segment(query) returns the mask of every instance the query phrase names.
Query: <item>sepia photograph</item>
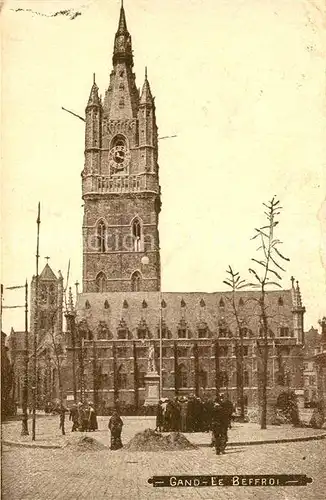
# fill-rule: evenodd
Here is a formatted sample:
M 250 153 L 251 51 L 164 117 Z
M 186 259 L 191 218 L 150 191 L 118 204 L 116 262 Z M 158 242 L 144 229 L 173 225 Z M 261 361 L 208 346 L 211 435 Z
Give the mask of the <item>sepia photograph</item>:
M 325 0 L 1 0 L 1 34 L 1 496 L 4 500 L 113 499 L 323 499 L 326 486 L 326 106 L 325 98 L 326 8 Z

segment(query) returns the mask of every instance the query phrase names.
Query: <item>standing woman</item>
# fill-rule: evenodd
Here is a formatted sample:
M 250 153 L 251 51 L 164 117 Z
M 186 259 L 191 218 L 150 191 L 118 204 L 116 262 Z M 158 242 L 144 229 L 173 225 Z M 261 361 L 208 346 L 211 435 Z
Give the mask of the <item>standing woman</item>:
M 89 405 L 89 415 L 88 430 L 90 431 L 94 431 L 98 429 L 97 418 L 97 416 L 94 408 L 93 403 L 90 402 Z
M 108 428 L 110 429 L 111 435 L 111 440 L 110 449 L 112 450 L 116 450 L 122 448 L 121 434 L 122 430 L 123 422 L 117 411 L 114 411 L 112 416 L 109 421 Z

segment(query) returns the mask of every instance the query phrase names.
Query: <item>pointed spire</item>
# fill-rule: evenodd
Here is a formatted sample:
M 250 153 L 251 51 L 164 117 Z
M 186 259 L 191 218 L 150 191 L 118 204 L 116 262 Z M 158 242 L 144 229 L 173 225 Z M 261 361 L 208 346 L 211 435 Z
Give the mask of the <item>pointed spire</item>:
M 93 83 L 90 94 L 89 99 L 87 105 L 87 107 L 94 106 L 100 106 L 100 102 L 98 94 L 98 90 L 99 90 L 95 80 L 95 73 L 93 73 Z
M 141 93 L 140 104 L 154 105 L 153 104 L 153 99 L 149 83 L 147 77 L 147 65 L 145 68 L 145 78 Z
M 73 312 L 74 310 L 74 305 L 73 300 L 72 291 L 71 287 L 69 287 L 68 300 L 68 308 L 69 312 Z
M 120 15 L 117 32 L 116 32 L 114 45 L 113 64 L 114 65 L 119 62 L 125 62 L 131 66 L 133 66 L 133 61 L 131 41 L 131 37 L 129 32 L 128 32 L 125 13 L 123 5 L 123 2 L 121 2 Z

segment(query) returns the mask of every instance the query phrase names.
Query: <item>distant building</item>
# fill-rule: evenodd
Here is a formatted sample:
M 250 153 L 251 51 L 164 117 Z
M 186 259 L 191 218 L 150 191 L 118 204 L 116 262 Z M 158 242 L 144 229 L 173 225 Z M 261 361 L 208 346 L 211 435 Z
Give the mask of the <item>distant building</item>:
M 320 346 L 315 350 L 314 362 L 317 369 L 317 388 L 318 400 L 321 401 L 324 409 L 324 414 L 326 417 L 326 317 L 323 317 L 320 323 L 322 329 Z
M 8 348 L 6 342 L 6 334 L 1 330 L 1 416 L 6 417 L 15 413 L 15 395 L 13 392 L 13 368 L 12 364 L 8 355 Z
M 304 398 L 306 406 L 314 406 L 318 399 L 317 376 L 317 368 L 315 356 L 316 350 L 318 351 L 321 345 L 321 341 L 322 335 L 317 331 L 319 330 L 312 327 L 309 331 L 305 333 L 304 359 L 303 364 Z
M 39 276 L 39 294 L 37 340 L 37 406 L 42 409 L 47 402 L 59 398 L 58 363 L 56 352 L 61 352 L 60 364 L 64 353 L 64 338 L 62 329 L 63 323 L 63 279 L 60 272 L 58 279 L 47 263 Z M 20 407 L 22 402 L 22 391 L 24 375 L 25 332 L 12 329 L 8 341 L 9 352 L 14 372 L 14 393 Z M 33 380 L 33 362 L 35 319 L 35 289 L 36 279 L 34 275 L 31 283 L 30 306 L 30 328 L 28 334 L 29 372 L 29 399 L 30 405 L 32 400 L 31 391 Z

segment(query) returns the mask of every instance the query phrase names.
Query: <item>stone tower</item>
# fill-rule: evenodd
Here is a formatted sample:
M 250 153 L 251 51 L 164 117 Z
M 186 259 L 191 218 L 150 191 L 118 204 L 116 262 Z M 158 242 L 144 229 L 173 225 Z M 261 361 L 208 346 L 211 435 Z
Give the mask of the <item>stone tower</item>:
M 119 23 L 114 42 L 113 63 L 109 85 L 103 100 L 99 95 L 94 74 L 94 79 L 86 109 L 85 144 L 85 162 L 82 174 L 82 194 L 84 202 L 83 241 L 83 292 L 156 291 L 160 290 L 160 260 L 158 224 L 160 208 L 160 193 L 158 163 L 158 142 L 154 100 L 145 70 L 145 80 L 141 92 L 137 89 L 133 69 L 133 58 L 131 37 L 128 31 L 124 9 L 121 4 Z M 146 266 L 142 264 L 142 258 L 146 254 L 148 262 Z
M 38 288 L 39 292 L 38 313 L 38 342 L 42 343 L 51 331 L 55 337 L 60 336 L 62 332 L 63 294 L 63 278 L 59 270 L 58 279 L 47 262 L 39 277 Z M 30 296 L 31 305 L 30 326 L 32 335 L 34 332 L 35 305 L 36 279 L 34 275 L 31 284 L 31 298 Z

